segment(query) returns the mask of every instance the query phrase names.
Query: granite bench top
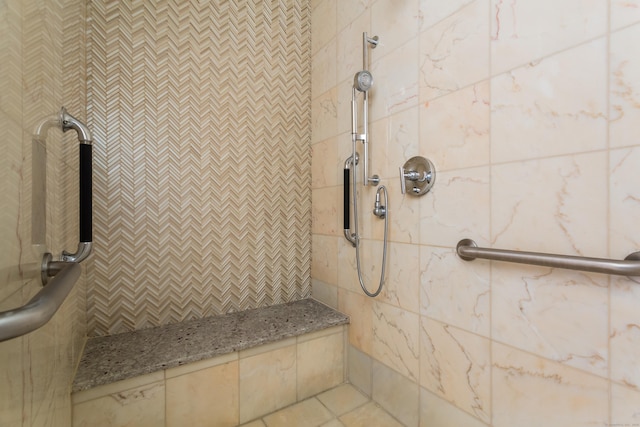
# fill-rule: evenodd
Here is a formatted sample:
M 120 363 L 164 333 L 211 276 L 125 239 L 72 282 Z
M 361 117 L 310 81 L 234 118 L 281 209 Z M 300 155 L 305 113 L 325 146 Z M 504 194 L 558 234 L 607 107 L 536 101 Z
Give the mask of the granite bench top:
M 347 316 L 312 299 L 305 299 L 294 302 L 189 321 L 109 336 L 88 339 L 74 381 L 72 391 L 77 392 L 118 381 L 170 368 L 312 332 L 350 323 Z

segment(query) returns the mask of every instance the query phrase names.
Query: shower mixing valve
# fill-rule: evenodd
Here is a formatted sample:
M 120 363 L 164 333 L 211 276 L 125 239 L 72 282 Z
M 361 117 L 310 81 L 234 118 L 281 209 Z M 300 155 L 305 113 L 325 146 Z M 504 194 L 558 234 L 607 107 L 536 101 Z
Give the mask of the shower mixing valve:
M 412 187 L 410 194 L 416 196 L 420 196 L 427 193 L 435 183 L 435 167 L 431 161 L 421 156 L 416 156 L 409 159 L 404 165 L 399 168 L 401 185 L 401 193 L 406 194 L 406 183 L 407 181 L 411 183 Z

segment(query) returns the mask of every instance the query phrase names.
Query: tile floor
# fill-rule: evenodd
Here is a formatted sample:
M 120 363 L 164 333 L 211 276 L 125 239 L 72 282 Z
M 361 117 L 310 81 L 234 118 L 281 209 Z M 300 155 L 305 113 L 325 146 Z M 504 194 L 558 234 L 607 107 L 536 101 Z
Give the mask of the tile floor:
M 241 426 L 242 427 L 403 427 L 403 425 L 367 397 L 361 393 L 350 384 L 344 384 L 288 407 Z

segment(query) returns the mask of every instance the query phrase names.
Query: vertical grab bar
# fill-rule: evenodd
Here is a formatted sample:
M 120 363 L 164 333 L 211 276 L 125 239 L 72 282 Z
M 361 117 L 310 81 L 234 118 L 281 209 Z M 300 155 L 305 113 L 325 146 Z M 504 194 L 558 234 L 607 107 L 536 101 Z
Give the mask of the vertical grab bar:
M 349 188 L 350 182 L 350 171 L 348 168 L 344 168 L 343 173 L 343 190 L 344 188 L 343 195 L 344 195 L 343 202 L 343 226 L 344 230 L 350 230 L 350 192 Z
M 71 115 L 63 107 L 60 114 L 63 133 L 69 130 L 75 130 L 78 135 L 78 139 L 80 143 L 79 152 L 79 241 L 77 249 L 75 253 L 71 253 L 65 250 L 62 254 L 62 261 L 69 262 L 80 262 L 87 258 L 90 254 L 92 249 L 92 136 L 87 126 Z
M 350 179 L 351 170 L 350 166 L 355 169 L 355 166 L 358 162 L 359 156 L 355 152 L 355 162 L 352 155 L 345 162 L 343 172 L 343 219 L 344 235 L 354 248 L 356 245 L 356 235 L 351 232 L 350 225 L 350 203 L 351 199 L 350 188 L 351 184 Z

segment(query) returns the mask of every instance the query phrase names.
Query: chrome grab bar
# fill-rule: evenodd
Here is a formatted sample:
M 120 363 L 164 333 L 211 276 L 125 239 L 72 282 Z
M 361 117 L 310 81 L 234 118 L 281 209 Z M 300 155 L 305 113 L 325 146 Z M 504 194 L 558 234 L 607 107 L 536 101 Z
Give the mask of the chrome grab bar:
M 81 273 L 81 268 L 79 264 L 71 262 L 50 261 L 46 259 L 51 254 L 46 254 L 42 264 L 47 266 L 43 274 L 54 276 L 47 285 L 42 288 L 27 304 L 17 308 L 0 312 L 0 342 L 26 334 L 39 328 L 48 322 L 62 305 Z
M 623 260 L 616 260 L 551 254 L 497 249 L 477 247 L 476 243 L 470 239 L 462 239 L 457 244 L 456 251 L 459 257 L 466 261 L 471 261 L 477 258 L 534 265 L 592 272 L 608 274 L 629 276 L 632 280 L 637 281 L 633 276 L 640 276 L 640 252 L 631 253 Z
M 92 250 L 92 142 L 92 136 L 90 131 L 86 125 L 68 113 L 63 106 L 60 113 L 60 123 L 63 133 L 73 129 L 77 134 L 78 139 L 80 143 L 79 148 L 79 241 L 75 254 L 64 250 L 61 259 L 68 262 L 81 262 L 89 256 Z

